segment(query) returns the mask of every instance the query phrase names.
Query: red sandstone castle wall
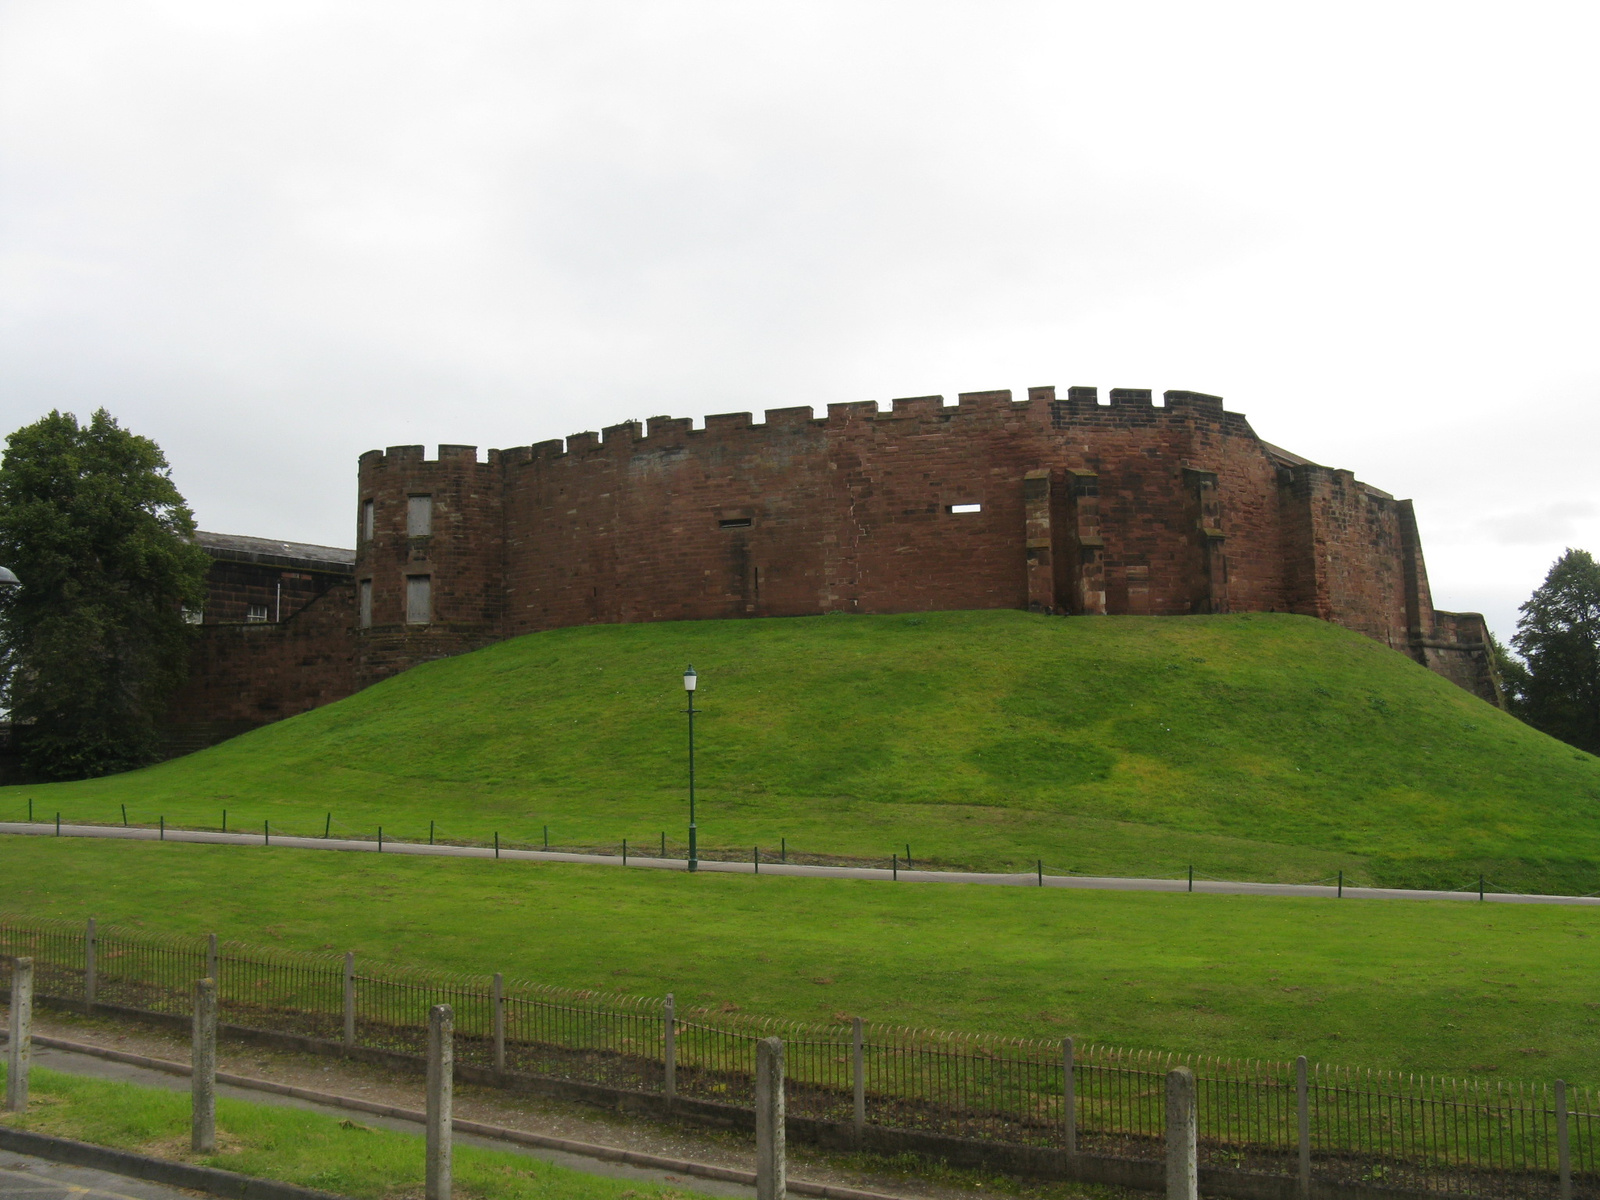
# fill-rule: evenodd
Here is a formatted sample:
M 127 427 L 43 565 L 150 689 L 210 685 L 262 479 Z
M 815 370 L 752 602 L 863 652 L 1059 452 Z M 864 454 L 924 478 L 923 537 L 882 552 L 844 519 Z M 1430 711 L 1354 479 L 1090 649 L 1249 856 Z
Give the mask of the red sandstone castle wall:
M 1425 664 L 1459 686 L 1499 705 L 1503 705 L 1502 682 L 1497 673 L 1494 659 L 1489 652 L 1490 633 L 1481 614 L 1436 611 L 1437 622 L 1432 636 L 1421 639 Z
M 207 596 L 203 618 L 207 625 L 242 623 L 247 622 L 252 605 L 265 610 L 269 622 L 281 621 L 299 611 L 326 591 L 334 583 L 326 574 L 273 567 L 265 568 L 252 563 L 213 560 L 207 575 Z
M 1408 650 L 1417 637 L 1432 630 L 1434 618 L 1412 505 L 1360 484 L 1351 473 L 1305 464 L 1286 470 L 1281 503 L 1292 610 L 1342 624 L 1397 649 Z
M 1099 473 L 1109 611 L 1197 612 L 1195 575 L 1204 569 L 1184 466 L 1196 462 L 1215 472 L 1227 501 L 1228 588 L 1248 608 L 1283 606 L 1276 522 L 1276 469 L 1243 419 L 1224 413 L 1215 398 L 1175 395 L 1171 407 L 1154 407 L 1147 393 L 1114 393 L 1109 406 L 1084 395 L 1057 402 L 1048 389 L 1037 389 L 1027 402 L 1013 402 L 1008 393 L 967 393 L 955 407 L 933 397 L 896 401 L 892 412 L 878 413 L 875 405 L 834 405 L 822 420 L 803 410 L 772 411 L 763 427 L 741 413 L 708 418 L 706 430 L 692 431 L 687 421 L 651 421 L 647 437 L 631 424 L 584 436 L 493 456 L 505 466 L 506 635 L 577 623 L 852 611 L 1029 606 L 1023 477 L 1043 470 L 1056 490 L 1066 488 L 1071 467 Z M 980 513 L 951 514 L 950 505 L 978 502 Z M 1070 599 L 1052 594 L 1044 607 L 1072 609 Z M 723 529 L 723 521 L 747 521 L 748 528 Z
M 248 623 L 205 626 L 191 651 L 189 677 L 170 704 L 167 725 L 173 737 L 173 753 L 186 753 L 254 728 L 340 699 L 355 691 L 354 589 L 347 583 L 336 583 L 281 623 Z
M 819 419 L 808 409 L 774 410 L 758 425 L 746 414 L 712 415 L 698 432 L 688 420 L 656 419 L 489 455 L 481 464 L 470 447 L 442 447 L 438 461 L 425 461 L 420 447 L 396 447 L 361 459 L 360 499 L 375 504 L 375 535 L 358 548 L 356 577 L 373 581 L 373 627 L 362 632 L 358 677 L 368 683 L 406 666 L 526 632 L 596 622 L 1002 607 L 1049 611 L 1170 614 L 1267 610 L 1304 612 L 1356 629 L 1420 659 L 1435 621 L 1411 507 L 1361 484 L 1348 473 L 1305 464 L 1288 466 L 1214 396 L 1168 391 L 1159 407 L 1146 391 L 1115 389 L 1103 405 L 1093 389 L 1035 389 L 1019 402 L 1008 392 L 967 393 L 952 407 L 936 396 L 899 400 L 888 413 L 871 404 L 835 404 Z M 409 573 L 431 577 L 435 612 L 426 624 L 405 622 L 404 587 Z M 405 535 L 407 496 L 432 495 L 436 527 L 428 539 Z M 949 507 L 972 502 L 982 511 L 957 515 Z

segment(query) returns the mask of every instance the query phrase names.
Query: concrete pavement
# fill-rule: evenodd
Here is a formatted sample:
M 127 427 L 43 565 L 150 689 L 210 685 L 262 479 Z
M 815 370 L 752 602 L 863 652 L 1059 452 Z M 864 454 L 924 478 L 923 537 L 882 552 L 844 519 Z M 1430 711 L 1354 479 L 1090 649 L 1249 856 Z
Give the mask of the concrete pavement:
M 1011 873 L 947 872 L 883 868 L 810 865 L 701 860 L 698 869 L 704 872 L 929 883 L 1068 888 L 1072 889 L 1339 898 L 1342 892 L 1336 885 L 1259 883 L 1236 881 L 1170 879 Z M 624 862 L 621 856 L 469 846 L 330 838 L 312 838 L 271 834 L 110 826 L 61 824 L 58 836 L 140 840 L 333 851 L 556 862 L 680 871 L 686 870 L 685 860 L 629 855 Z M 1479 892 L 1356 887 L 1343 886 L 1343 899 L 1479 900 Z M 1484 902 L 1600 906 L 1600 897 L 1485 892 Z M 58 828 L 53 822 L 0 822 L 0 834 L 57 836 Z

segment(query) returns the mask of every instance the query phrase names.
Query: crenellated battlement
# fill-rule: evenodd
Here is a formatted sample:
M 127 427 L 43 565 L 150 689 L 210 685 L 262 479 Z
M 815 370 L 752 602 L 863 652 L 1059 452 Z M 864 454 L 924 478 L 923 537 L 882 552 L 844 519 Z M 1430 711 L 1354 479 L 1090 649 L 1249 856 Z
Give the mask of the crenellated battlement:
M 1225 411 L 1221 397 L 1188 390 L 1167 390 L 1158 405 L 1150 389 L 1112 388 L 1103 402 L 1097 387 L 1073 386 L 1060 398 L 1054 386 L 1034 386 L 1019 400 L 1010 389 L 961 392 L 953 405 L 940 395 L 894 398 L 886 410 L 875 400 L 828 403 L 825 416 L 818 417 L 810 405 L 765 410 L 760 423 L 748 411 L 707 415 L 703 429 L 694 429 L 693 419 L 658 415 L 645 421 L 631 420 L 526 446 L 489 450 L 486 462 L 503 468 L 551 461 L 572 456 L 628 454 L 729 440 L 730 445 L 747 445 L 750 438 L 807 431 L 846 430 L 878 422 L 954 425 L 966 420 L 986 421 L 1019 415 L 1056 428 L 1085 422 L 1146 424 L 1161 419 L 1209 422 L 1233 434 L 1255 437 L 1244 415 Z M 424 446 L 397 446 L 360 455 L 362 467 L 419 466 L 477 463 L 476 447 L 440 444 L 436 460 L 424 458 Z
M 941 416 L 945 407 L 943 395 L 929 395 L 920 397 L 898 398 L 892 401 L 892 411 L 888 414 L 879 414 L 897 417 L 929 418 Z
M 391 446 L 384 450 L 370 450 L 360 455 L 358 460 L 361 466 L 378 468 L 402 466 L 472 466 L 479 465 L 476 446 L 457 444 L 438 444 L 436 458 L 430 459 L 426 457 L 426 447 L 422 445 Z M 491 456 L 499 452 L 491 451 Z

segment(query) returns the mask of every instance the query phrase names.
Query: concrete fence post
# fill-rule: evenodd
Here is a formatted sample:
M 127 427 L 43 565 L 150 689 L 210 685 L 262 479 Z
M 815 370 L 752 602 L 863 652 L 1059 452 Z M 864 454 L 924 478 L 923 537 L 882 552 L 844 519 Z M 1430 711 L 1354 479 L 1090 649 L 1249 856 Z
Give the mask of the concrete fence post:
M 670 992 L 665 998 L 663 1013 L 663 1061 L 664 1071 L 663 1094 L 669 1099 L 675 1098 L 676 1092 L 676 1050 L 675 997 Z
M 1198 1200 L 1197 1183 L 1197 1136 L 1195 1102 L 1195 1077 L 1189 1068 L 1180 1066 L 1168 1071 L 1166 1078 L 1166 1114 L 1167 1200 Z
M 505 1069 L 505 1005 L 502 973 L 496 972 L 493 977 L 492 990 L 492 1026 L 494 1070 L 502 1073 Z
M 1308 1059 L 1303 1055 L 1296 1058 L 1296 1099 L 1298 1156 L 1297 1193 L 1300 1200 L 1309 1200 L 1311 1185 L 1310 1124 L 1308 1073 Z
M 355 1045 L 356 1025 L 355 956 L 353 951 L 347 951 L 345 957 L 343 981 L 343 1044 L 346 1051 L 354 1050 Z
M 31 1025 L 33 998 L 33 960 L 29 956 L 14 959 L 10 993 L 10 1010 L 5 1107 L 7 1111 L 23 1111 L 27 1108 L 31 1059 Z
M 1068 1156 L 1077 1154 L 1076 1131 L 1075 1075 L 1075 1042 L 1071 1036 L 1062 1039 L 1063 1067 L 1063 1104 L 1062 1109 L 1065 1149 Z
M 191 1148 L 195 1153 L 213 1153 L 216 1147 L 215 1126 L 216 1047 L 218 1018 L 216 982 L 210 978 L 198 980 L 195 986 L 192 1037 L 192 1125 Z
M 97 951 L 95 918 L 89 917 L 86 924 L 84 951 L 85 972 L 84 977 L 84 994 L 86 1011 L 92 1011 L 96 1001 L 97 983 Z
M 1559 1186 L 1559 1200 L 1572 1200 L 1572 1188 L 1569 1131 L 1569 1113 L 1565 1081 L 1558 1079 L 1555 1083 L 1555 1091 Z
M 768 1037 L 757 1042 L 756 1114 L 757 1169 L 756 1200 L 786 1200 L 786 1128 L 783 1042 L 778 1037 Z
M 854 1129 L 858 1142 L 864 1136 L 865 1122 L 865 1061 L 863 1023 L 861 1018 L 857 1017 L 852 1020 L 852 1065 Z
M 450 1005 L 435 1005 L 430 1009 L 427 1048 L 425 1125 L 426 1153 L 425 1200 L 451 1200 L 453 1064 L 453 1011 Z
M 208 937 L 206 964 L 206 977 L 216 983 L 220 984 L 220 964 L 218 944 L 218 939 L 216 933 L 210 933 Z

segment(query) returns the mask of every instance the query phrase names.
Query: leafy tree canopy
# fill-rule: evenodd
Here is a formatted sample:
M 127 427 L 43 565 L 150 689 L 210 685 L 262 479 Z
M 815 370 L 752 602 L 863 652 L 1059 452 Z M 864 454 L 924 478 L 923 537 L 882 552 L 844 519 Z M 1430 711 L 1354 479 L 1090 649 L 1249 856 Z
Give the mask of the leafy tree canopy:
M 1600 754 L 1600 566 L 1588 552 L 1569 548 L 1550 570 L 1545 581 L 1523 606 L 1512 644 L 1524 661 L 1525 669 L 1512 672 L 1507 678 L 1514 711 L 1531 725 L 1589 753 Z
M 165 456 L 153 441 L 124 430 L 103 408 L 84 426 L 71 414 L 55 412 L 11 435 L 0 463 L 0 561 L 23 581 L 0 606 L 0 697 L 10 708 L 27 766 L 49 778 L 70 778 L 105 774 L 147 763 L 159 755 L 159 723 L 171 692 L 185 677 L 191 631 L 183 610 L 203 605 L 208 556 L 192 542 L 194 518 L 172 482 Z

